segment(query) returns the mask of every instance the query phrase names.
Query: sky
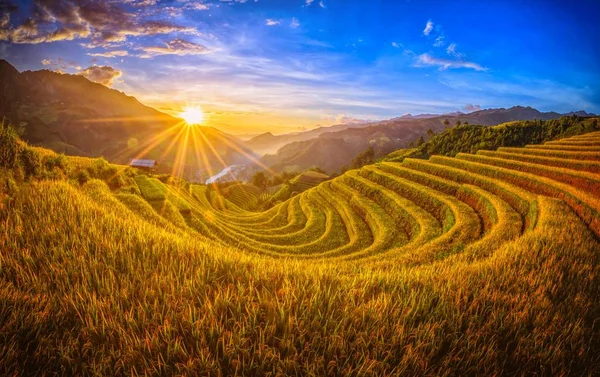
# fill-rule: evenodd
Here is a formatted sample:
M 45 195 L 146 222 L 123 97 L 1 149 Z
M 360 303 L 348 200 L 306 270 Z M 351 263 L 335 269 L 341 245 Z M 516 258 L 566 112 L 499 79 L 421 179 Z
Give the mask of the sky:
M 0 55 L 20 70 L 48 69 L 79 75 L 134 96 L 144 103 L 175 116 L 186 107 L 199 107 L 206 113 L 206 123 L 234 134 L 281 133 L 310 129 L 322 125 L 392 118 L 406 114 L 464 112 L 487 108 L 531 106 L 543 111 L 567 112 L 577 110 L 600 113 L 600 22 L 600 1 L 516 0 L 509 1 L 391 0 L 141 0 L 101 1 L 36 0 L 18 1 L 0 0 Z

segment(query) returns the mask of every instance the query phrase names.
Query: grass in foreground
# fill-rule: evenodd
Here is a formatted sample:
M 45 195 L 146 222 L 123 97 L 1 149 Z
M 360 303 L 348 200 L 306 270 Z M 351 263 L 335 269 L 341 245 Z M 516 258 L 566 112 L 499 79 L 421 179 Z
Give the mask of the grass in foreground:
M 579 174 L 559 161 L 540 165 L 541 177 L 531 167 L 546 160 L 521 160 L 527 165 L 503 162 L 501 167 L 451 159 L 413 160 L 367 167 L 318 186 L 264 213 L 217 210 L 200 187 L 178 188 L 135 176 L 141 195 L 112 187 L 97 179 L 69 180 L 68 161 L 56 166 L 51 153 L 41 159 L 44 179 L 21 180 L 9 171 L 2 170 L 3 194 L 0 215 L 0 375 L 319 375 L 343 376 L 386 375 L 594 375 L 600 373 L 600 303 L 600 246 L 595 226 L 600 206 L 591 197 L 592 186 L 564 178 Z M 549 188 L 569 196 L 563 201 L 536 194 Z M 168 214 L 157 206 L 157 202 L 170 204 Z M 557 175 L 545 174 L 558 163 Z M 526 165 L 528 172 L 513 170 Z M 121 185 L 131 184 L 126 175 Z M 104 169 L 92 173 L 100 178 Z

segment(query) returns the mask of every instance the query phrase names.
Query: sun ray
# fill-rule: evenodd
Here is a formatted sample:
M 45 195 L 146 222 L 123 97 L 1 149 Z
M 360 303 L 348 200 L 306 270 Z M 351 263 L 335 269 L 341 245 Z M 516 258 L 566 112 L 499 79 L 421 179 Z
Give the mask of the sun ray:
M 162 160 L 167 156 L 173 147 L 179 140 L 184 132 L 186 128 L 184 127 L 182 127 L 179 131 L 178 133 L 173 139 L 162 154 L 161 155 L 159 159 Z
M 269 167 L 264 164 L 259 160 L 249 153 L 248 153 L 238 146 L 238 145 L 222 135 L 218 135 L 217 137 L 219 137 L 221 141 L 222 141 L 235 150 L 250 160 L 254 163 L 262 168 L 270 174 L 272 175 L 276 175 L 276 172 L 275 172 Z
M 171 175 L 180 178 L 184 176 L 185 170 L 185 164 L 187 155 L 187 151 L 189 139 L 190 128 L 185 128 L 183 139 L 179 144 L 179 146 L 177 149 L 177 153 L 173 167 Z
M 152 116 L 143 116 L 121 117 L 107 117 L 99 118 L 81 119 L 77 122 L 84 123 L 93 123 L 114 122 L 136 122 L 159 121 L 163 121 L 167 122 L 173 119 L 167 115 L 158 115 Z
M 167 138 L 169 133 L 176 132 L 178 127 L 183 127 L 184 123 L 182 122 L 178 122 L 157 134 L 143 141 L 141 145 L 137 147 L 138 152 L 135 153 L 132 158 L 142 158 L 146 157 L 146 154 Z M 123 156 L 127 155 L 128 150 L 125 149 L 120 152 L 114 155 L 112 159 L 117 159 Z

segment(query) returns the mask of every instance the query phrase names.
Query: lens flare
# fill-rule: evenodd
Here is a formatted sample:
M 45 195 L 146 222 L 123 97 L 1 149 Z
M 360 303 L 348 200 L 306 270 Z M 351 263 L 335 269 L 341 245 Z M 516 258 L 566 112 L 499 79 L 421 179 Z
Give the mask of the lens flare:
M 203 123 L 205 119 L 205 115 L 201 108 L 195 107 L 189 107 L 184 109 L 179 115 L 182 119 L 183 118 L 188 125 L 199 125 Z

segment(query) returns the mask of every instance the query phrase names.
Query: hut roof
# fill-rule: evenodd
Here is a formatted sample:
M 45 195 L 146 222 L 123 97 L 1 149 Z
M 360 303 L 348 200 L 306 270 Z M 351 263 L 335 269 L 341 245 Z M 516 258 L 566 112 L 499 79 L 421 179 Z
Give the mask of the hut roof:
M 134 167 L 138 167 L 151 168 L 155 167 L 157 164 L 156 160 L 142 159 L 135 159 L 131 160 L 130 166 Z

